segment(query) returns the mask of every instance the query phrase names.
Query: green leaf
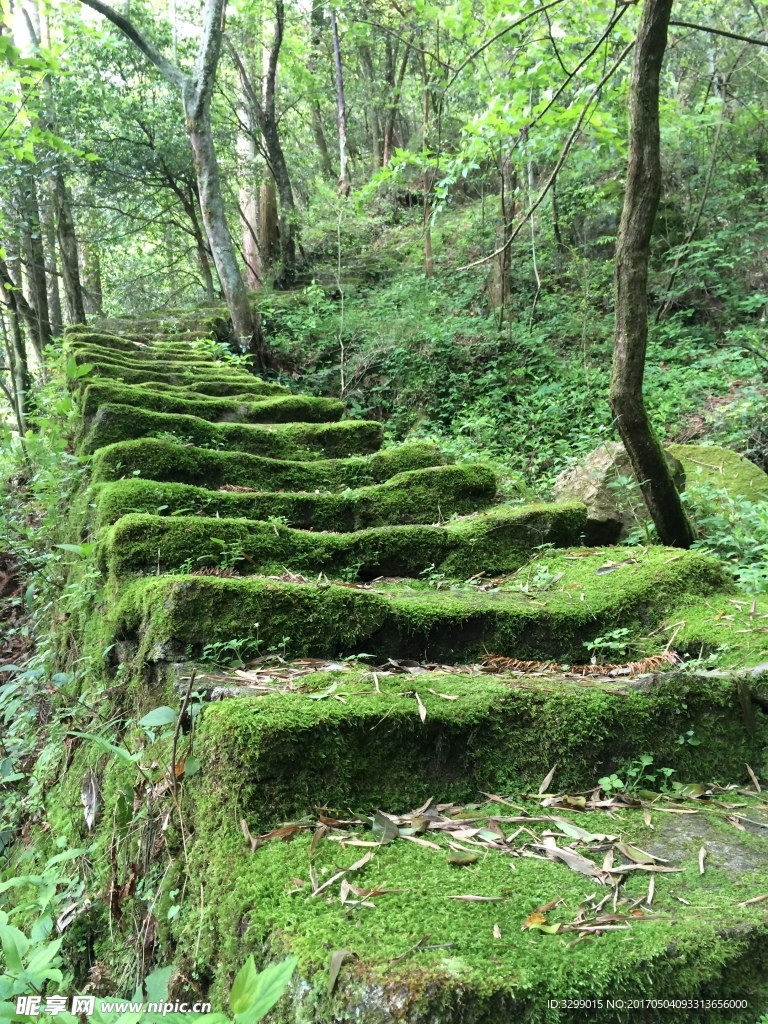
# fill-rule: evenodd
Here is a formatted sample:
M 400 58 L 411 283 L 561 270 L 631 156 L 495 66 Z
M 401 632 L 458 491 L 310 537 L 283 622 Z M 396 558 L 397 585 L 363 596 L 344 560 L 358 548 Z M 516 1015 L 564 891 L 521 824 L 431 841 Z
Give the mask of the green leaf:
M 254 958 L 251 954 L 236 976 L 230 994 L 229 1002 L 232 1013 L 237 1015 L 246 1011 L 255 999 L 258 974 L 256 970 Z
M 0 930 L 0 940 L 5 957 L 7 970 L 14 974 L 20 974 L 23 969 L 22 959 L 29 948 L 29 942 L 22 932 L 10 925 L 1 925 Z
M 144 728 L 154 728 L 175 723 L 177 719 L 177 712 L 172 708 L 168 706 L 159 706 L 151 711 L 138 721 L 138 725 Z
M 147 976 L 144 982 L 144 986 L 147 1002 L 166 1002 L 168 998 L 168 986 L 171 975 L 175 969 L 173 965 L 157 969 Z
M 140 753 L 132 754 L 126 749 L 115 745 L 97 735 L 88 733 L 71 731 L 68 735 L 81 737 L 90 740 L 105 749 L 109 751 L 122 760 L 131 763 L 136 763 L 140 757 Z
M 262 1019 L 278 1001 L 287 987 L 293 974 L 298 961 L 296 957 L 291 957 L 284 961 L 269 966 L 257 975 L 254 983 L 249 984 L 250 989 L 255 992 L 254 997 L 245 1011 L 239 1013 L 235 1012 L 235 1019 L 238 1024 L 251 1024 Z M 232 1009 L 232 1001 L 230 997 L 230 1006 Z

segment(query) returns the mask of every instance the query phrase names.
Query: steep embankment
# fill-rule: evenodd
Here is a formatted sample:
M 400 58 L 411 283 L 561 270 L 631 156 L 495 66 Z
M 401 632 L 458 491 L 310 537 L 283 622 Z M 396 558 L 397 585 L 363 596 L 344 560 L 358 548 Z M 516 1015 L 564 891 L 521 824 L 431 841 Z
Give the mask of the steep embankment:
M 583 549 L 584 506 L 495 504 L 495 475 L 483 464 L 447 464 L 437 449 L 419 442 L 381 451 L 381 424 L 345 419 L 341 402 L 295 395 L 177 341 L 71 331 L 66 342 L 77 361 L 94 367 L 79 383 L 79 451 L 92 456 L 90 484 L 73 511 L 104 585 L 86 622 L 71 620 L 77 646 L 139 722 L 122 737 L 131 756 L 112 757 L 83 742 L 52 802 L 72 806 L 84 775 L 96 779 L 103 798 L 96 840 L 112 868 L 103 914 L 94 918 L 93 955 L 115 967 L 129 919 L 152 933 L 151 956 L 176 964 L 175 989 L 222 995 L 248 952 L 263 962 L 293 951 L 300 967 L 273 1020 L 286 1022 L 409 1021 L 459 1024 L 584 1019 L 577 1009 L 548 1010 L 546 999 L 749 998 L 749 1011 L 713 1009 L 707 1020 L 750 1020 L 768 996 L 758 968 L 768 949 L 766 903 L 739 905 L 768 890 L 768 823 L 741 825 L 734 803 L 690 804 L 699 789 L 654 795 L 669 780 L 750 784 L 745 764 L 761 772 L 768 733 L 761 677 L 671 672 L 639 681 L 572 664 L 656 657 L 657 668 L 673 649 L 702 655 L 728 644 L 731 664 L 760 662 L 766 609 L 741 600 L 717 563 L 700 554 L 659 548 Z M 530 797 L 555 762 L 557 798 Z M 753 822 L 764 820 L 760 801 L 738 797 Z M 54 831 L 74 828 L 69 810 L 50 815 Z M 561 669 L 531 671 L 517 660 L 557 662 Z M 654 1008 L 632 1010 L 631 1020 L 662 1020 Z M 707 871 L 698 870 L 701 846 L 708 849 Z M 631 1019 L 627 1009 L 603 1019 Z

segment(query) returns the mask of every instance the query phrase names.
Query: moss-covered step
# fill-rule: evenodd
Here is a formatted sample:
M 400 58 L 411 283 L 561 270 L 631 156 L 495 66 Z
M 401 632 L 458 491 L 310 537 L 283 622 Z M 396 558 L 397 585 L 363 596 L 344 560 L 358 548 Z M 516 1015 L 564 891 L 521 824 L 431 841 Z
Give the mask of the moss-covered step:
M 615 835 L 666 858 L 672 873 L 629 872 L 613 898 L 611 888 L 542 855 L 512 857 L 500 851 L 459 844 L 479 857 L 469 868 L 449 863 L 445 839 L 434 849 L 400 839 L 365 849 L 331 840 L 347 837 L 371 843 L 371 831 L 346 828 L 314 841 L 311 831 L 288 842 L 268 841 L 252 852 L 239 831 L 239 819 L 249 820 L 237 801 L 243 778 L 228 774 L 211 780 L 197 807 L 190 888 L 204 884 L 205 900 L 186 907 L 172 926 L 181 957 L 201 966 L 216 965 L 211 992 L 214 1007 L 222 1006 L 237 965 L 253 952 L 259 966 L 293 953 L 300 961 L 292 984 L 270 1016 L 275 1024 L 392 1024 L 505 1024 L 520 1021 L 529 1024 L 660 1024 L 700 1021 L 709 1024 L 752 1024 L 768 1006 L 768 912 L 763 903 L 742 905 L 768 891 L 768 840 L 763 829 L 740 833 L 713 807 L 686 818 L 685 840 L 678 840 L 677 815 L 651 811 L 652 831 L 646 826 L 641 808 L 620 813 L 621 821 L 604 814 L 556 812 L 561 819 L 585 830 Z M 556 928 L 614 913 L 613 929 L 559 932 Z M 515 842 L 541 842 L 552 824 L 532 822 Z M 474 814 L 515 817 L 515 809 L 474 805 Z M 599 867 L 605 853 L 574 842 L 577 852 Z M 334 985 L 328 983 L 336 950 L 348 950 Z M 541 906 L 549 934 L 524 924 Z M 370 896 L 349 892 L 342 903 L 342 881 Z M 414 805 L 389 806 L 386 810 L 405 813 Z M 703 875 L 699 868 L 699 850 L 707 850 Z M 747 809 L 760 820 L 764 817 L 752 801 Z M 326 888 L 314 897 L 312 878 Z M 499 825 L 510 836 L 520 824 Z M 353 807 L 372 814 L 379 804 Z M 648 907 L 649 876 L 656 890 Z
M 243 402 L 232 398 L 203 396 L 188 392 L 168 393 L 147 387 L 96 380 L 87 384 L 83 390 L 80 406 L 83 417 L 87 420 L 94 416 L 101 406 L 111 404 L 131 405 L 141 409 L 159 412 L 190 415 L 214 422 L 269 423 L 284 422 L 330 422 L 339 420 L 345 412 L 345 405 L 337 399 L 297 395 L 282 395 Z
M 397 524 L 432 524 L 455 515 L 467 515 L 491 504 L 497 491 L 495 474 L 483 465 L 463 464 L 415 470 L 399 474 L 382 483 L 333 493 L 296 493 L 292 491 L 258 491 L 247 493 L 216 491 L 184 484 L 164 483 L 133 477 L 97 487 L 91 519 L 92 533 L 130 513 L 141 512 L 166 516 L 191 515 L 265 521 L 281 517 L 288 526 L 340 532 Z M 274 467 L 283 470 L 284 483 L 313 483 L 302 470 L 306 467 L 316 468 L 319 463 L 293 463 L 293 479 L 287 474 L 285 465 Z M 579 540 L 578 532 L 569 531 L 571 545 Z M 330 467 L 339 474 L 344 465 Z
M 684 464 L 686 488 L 702 484 L 727 491 L 730 497 L 757 500 L 768 498 L 768 474 L 741 455 L 733 450 L 714 445 L 673 444 L 667 446 L 667 450 Z
M 153 390 L 175 395 L 192 394 L 197 396 L 222 397 L 250 401 L 254 396 L 259 397 L 274 395 L 291 395 L 289 388 L 276 382 L 263 380 L 249 375 L 251 379 L 233 384 L 226 380 L 194 383 L 187 385 L 172 384 L 162 381 L 155 381 L 149 385 Z
M 363 652 L 379 658 L 406 657 L 446 663 L 472 662 L 489 653 L 519 658 L 582 662 L 590 660 L 586 646 L 618 628 L 626 657 L 661 651 L 668 638 L 659 628 L 668 612 L 681 616 L 683 608 L 734 588 L 718 562 L 696 552 L 679 552 L 659 547 L 623 551 L 631 562 L 604 573 L 605 552 L 588 555 L 566 552 L 546 555 L 512 579 L 510 588 L 478 593 L 472 586 L 438 589 L 425 584 L 358 587 L 348 584 L 285 583 L 258 576 L 238 579 L 179 575 L 146 579 L 128 585 L 110 619 L 114 638 L 134 646 L 140 666 L 144 661 L 166 661 L 201 655 L 206 647 L 238 640 L 267 649 L 281 644 L 290 656 L 339 657 Z
M 227 448 L 277 459 L 311 460 L 323 457 L 338 458 L 369 453 L 379 449 L 383 436 L 382 424 L 372 421 L 344 421 L 336 423 L 291 423 L 257 424 L 212 423 L 195 416 L 156 412 L 125 405 L 114 404 L 101 406 L 79 443 L 80 454 L 89 454 L 106 445 L 124 440 L 160 435 L 170 436 L 202 447 Z
M 375 452 L 367 456 L 313 462 L 278 460 L 245 453 L 200 448 L 158 438 L 142 438 L 119 442 L 100 448 L 93 457 L 91 467 L 91 482 L 117 481 L 134 475 L 151 480 L 185 483 L 214 489 L 228 485 L 256 490 L 315 491 L 363 486 L 382 482 L 400 473 L 442 465 L 445 459 L 433 444 L 416 441 Z M 486 470 L 477 486 L 487 492 L 490 471 Z M 141 511 L 156 511 L 157 505 L 150 505 Z M 121 510 L 120 514 L 136 509 L 135 505 Z
M 352 669 L 342 672 L 322 672 L 302 680 L 302 692 L 236 697 L 206 705 L 195 747 L 205 767 L 204 786 L 234 795 L 256 832 L 308 814 L 312 808 L 380 808 L 398 813 L 433 797 L 439 802 L 469 802 L 484 793 L 535 793 L 553 764 L 558 763 L 552 792 L 582 792 L 595 786 L 599 778 L 621 771 L 640 755 L 652 753 L 656 768 L 669 767 L 677 780 L 749 783 L 746 763 L 760 776 L 768 771 L 768 684 L 763 680 L 672 671 L 652 677 L 650 686 L 583 681 L 583 686 L 556 676 L 482 676 L 429 672 L 413 676 L 377 672 L 378 693 L 370 670 Z M 744 728 L 744 693 L 753 701 L 752 728 Z M 678 742 L 689 731 L 702 742 L 693 745 Z M 415 692 L 426 710 L 423 721 Z M 496 806 L 496 814 L 514 813 Z
M 225 396 L 251 392 L 252 387 L 258 387 L 258 394 L 272 394 L 285 393 L 286 389 L 270 382 L 263 382 L 246 371 L 224 367 L 217 367 L 193 373 L 186 367 L 175 371 L 151 367 L 144 369 L 131 369 L 110 360 L 100 359 L 99 361 L 85 360 L 92 368 L 88 376 L 73 382 L 76 387 L 81 387 L 97 377 L 134 384 L 148 384 L 155 387 L 159 384 L 199 390 L 205 388 L 201 393 Z
M 163 370 L 173 369 L 208 370 L 222 368 L 228 365 L 217 362 L 210 356 L 192 351 L 185 354 L 181 353 L 174 355 L 170 354 L 149 356 L 129 354 L 101 346 L 83 346 L 73 350 L 73 357 L 78 365 L 96 362 L 106 362 L 131 369 L 152 369 L 156 366 Z
M 532 550 L 546 544 L 563 548 L 577 544 L 586 524 L 586 507 L 574 503 L 544 506 L 501 506 L 441 525 L 389 525 L 348 533 L 296 530 L 276 522 L 257 522 L 241 519 L 204 518 L 194 515 L 165 516 L 134 513 L 123 516 L 105 533 L 99 546 L 99 566 L 116 577 L 234 565 L 242 575 L 280 573 L 284 568 L 298 572 L 365 580 L 383 576 L 416 576 L 433 571 L 464 580 L 477 573 L 496 574 L 516 571 L 530 556 Z
M 137 342 L 126 342 L 122 345 L 117 345 L 107 336 L 88 335 L 69 338 L 65 341 L 66 350 L 76 354 L 85 353 L 102 356 L 120 361 L 125 359 L 151 363 L 170 358 L 174 360 L 193 359 L 199 363 L 219 363 L 218 357 L 190 341 L 189 343 L 170 344 L 162 342 L 154 342 L 150 344 Z

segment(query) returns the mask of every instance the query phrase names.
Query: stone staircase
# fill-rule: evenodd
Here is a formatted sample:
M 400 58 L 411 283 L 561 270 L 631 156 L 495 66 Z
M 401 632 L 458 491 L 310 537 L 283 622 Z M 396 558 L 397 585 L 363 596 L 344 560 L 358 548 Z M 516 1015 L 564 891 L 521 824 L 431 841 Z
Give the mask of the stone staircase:
M 156 915 L 162 922 L 162 955 L 176 964 L 183 988 L 222 997 L 249 952 L 262 964 L 291 953 L 300 959 L 291 989 L 268 1019 L 293 1024 L 406 1021 L 410 1024 L 495 1024 L 502 1021 L 665 1021 L 679 1018 L 653 1006 L 629 1007 L 632 999 L 748 999 L 749 1007 L 710 1008 L 695 1020 L 754 1021 L 766 1005 L 767 903 L 747 901 L 768 892 L 768 810 L 758 793 L 719 800 L 748 806 L 749 825 L 711 800 L 604 793 L 600 808 L 597 782 L 648 755 L 683 783 L 753 785 L 745 767 L 765 771 L 768 696 L 759 673 L 768 607 L 742 599 L 717 563 L 700 553 L 659 548 L 584 549 L 584 506 L 496 503 L 496 475 L 483 464 L 449 464 L 435 447 L 420 441 L 383 449 L 381 424 L 347 419 L 339 401 L 298 395 L 217 359 L 213 349 L 179 336 L 136 334 L 122 321 L 120 335 L 73 329 L 64 343 L 77 364 L 93 368 L 75 383 L 81 415 L 75 444 L 90 458 L 90 482 L 72 515 L 82 540 L 91 542 L 103 584 L 98 610 L 81 629 L 81 641 L 142 714 L 159 704 L 177 707 L 192 685 L 206 703 L 186 741 L 202 771 L 182 781 L 189 848 L 167 870 Z M 590 650 L 611 651 L 610 643 L 649 665 L 719 650 L 730 672 L 674 671 L 640 676 L 590 665 Z M 637 844 L 651 859 L 614 875 L 604 861 L 613 841 Z M 552 999 L 604 1001 L 599 1009 L 547 1006 Z M 574 847 L 588 852 L 595 871 L 575 867 Z M 546 835 L 560 820 L 577 827 L 558 840 Z M 536 794 L 554 764 L 554 779 Z M 180 911 L 168 916 L 181 890 Z

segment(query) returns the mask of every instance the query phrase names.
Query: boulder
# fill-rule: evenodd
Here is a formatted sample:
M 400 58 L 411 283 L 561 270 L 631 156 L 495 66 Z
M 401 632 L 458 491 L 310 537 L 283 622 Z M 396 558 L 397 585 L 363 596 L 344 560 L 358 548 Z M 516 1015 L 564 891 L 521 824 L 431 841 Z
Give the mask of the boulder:
M 744 498 L 754 501 L 768 499 L 768 474 L 742 455 L 730 449 L 714 445 L 692 444 L 672 444 L 666 450 L 682 462 L 688 487 L 703 484 L 726 490 L 732 498 Z
M 578 500 L 587 506 L 587 522 L 584 537 L 585 543 L 590 546 L 614 544 L 626 538 L 635 527 L 643 527 L 648 521 L 648 514 L 635 478 L 628 455 L 620 442 L 610 442 L 592 451 L 582 462 L 568 468 L 556 478 L 553 491 L 555 502 Z M 685 471 L 680 460 L 667 450 L 666 455 L 673 479 L 679 491 L 685 488 Z

